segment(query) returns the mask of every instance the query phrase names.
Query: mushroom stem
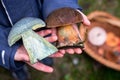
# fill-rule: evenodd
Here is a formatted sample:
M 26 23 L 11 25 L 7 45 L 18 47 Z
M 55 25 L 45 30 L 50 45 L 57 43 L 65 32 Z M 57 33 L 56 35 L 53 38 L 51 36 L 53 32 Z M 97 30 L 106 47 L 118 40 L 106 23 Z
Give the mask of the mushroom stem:
M 62 48 L 67 48 L 74 47 L 78 47 L 83 48 L 84 47 L 82 39 L 80 35 L 80 33 L 78 29 L 78 26 L 75 24 L 69 24 L 71 25 L 61 26 L 63 27 L 58 27 L 57 31 L 58 33 L 57 32 L 58 37 L 58 41 L 57 48 L 61 49 Z
M 78 37 L 82 42 L 82 38 L 78 29 L 78 28 L 77 24 L 72 24 L 73 29 L 75 30 L 79 37 Z
M 55 47 L 47 41 L 42 37 L 37 34 L 33 31 L 31 30 L 29 30 L 27 31 L 23 33 L 22 32 L 22 37 L 24 46 L 26 49 L 29 55 L 30 59 L 30 61 L 32 64 L 38 62 L 36 61 L 41 60 L 46 57 L 52 54 L 53 52 L 54 54 L 57 50 L 57 48 Z

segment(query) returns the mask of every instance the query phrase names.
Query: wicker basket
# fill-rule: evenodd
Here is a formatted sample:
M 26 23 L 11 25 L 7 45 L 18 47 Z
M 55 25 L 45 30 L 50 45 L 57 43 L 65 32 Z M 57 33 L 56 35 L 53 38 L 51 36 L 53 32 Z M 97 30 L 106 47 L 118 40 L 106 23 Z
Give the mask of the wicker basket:
M 101 27 L 105 30 L 107 34 L 110 33 L 112 33 L 117 36 L 118 39 L 119 37 L 119 43 L 118 45 L 113 47 L 106 45 L 106 42 L 100 46 L 96 46 L 90 43 L 89 39 L 88 41 L 88 36 L 85 43 L 86 44 L 84 44 L 86 48 L 85 50 L 87 54 L 99 62 L 105 65 L 106 66 L 116 70 L 119 70 L 120 72 L 120 55 L 119 55 L 120 53 L 115 54 L 115 52 L 114 52 L 117 47 L 119 47 L 120 50 L 120 47 L 120 20 L 117 18 L 108 13 L 100 11 L 95 11 L 93 12 L 88 15 L 88 19 L 92 22 L 91 23 L 90 27 L 88 27 L 88 34 L 89 32 L 92 28 L 93 28 L 97 26 Z M 82 34 L 84 30 L 83 30 L 85 26 L 82 25 L 80 29 L 80 31 L 82 35 L 82 37 L 86 36 Z M 120 51 L 119 49 L 118 52 L 120 52 Z M 101 49 L 101 54 L 100 52 Z

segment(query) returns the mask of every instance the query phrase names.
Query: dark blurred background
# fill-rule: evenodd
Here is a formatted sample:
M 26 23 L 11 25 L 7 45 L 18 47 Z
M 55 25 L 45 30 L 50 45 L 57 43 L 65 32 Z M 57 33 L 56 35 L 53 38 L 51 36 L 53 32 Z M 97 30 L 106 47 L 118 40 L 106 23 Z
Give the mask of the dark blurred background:
M 69 55 L 67 54 L 63 57 L 65 58 L 60 58 L 54 59 L 54 66 L 53 66 L 55 69 L 53 73 L 51 74 L 40 72 L 31 68 L 32 67 L 28 67 L 29 69 L 30 75 L 31 73 L 32 80 L 120 80 L 120 72 L 106 67 L 98 62 L 97 62 L 86 54 L 84 51 L 83 54 L 79 55 Z M 99 10 L 107 12 L 119 18 L 120 18 L 120 0 L 79 0 L 80 7 L 81 5 L 83 9 L 83 11 L 86 15 L 96 10 Z M 0 68 L 0 80 L 13 80 L 10 73 L 6 70 L 2 68 Z

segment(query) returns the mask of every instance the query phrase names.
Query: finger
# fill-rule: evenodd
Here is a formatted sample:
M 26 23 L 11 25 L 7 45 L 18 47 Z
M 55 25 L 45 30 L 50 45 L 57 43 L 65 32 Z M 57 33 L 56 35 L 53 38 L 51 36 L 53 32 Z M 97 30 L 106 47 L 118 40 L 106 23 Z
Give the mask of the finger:
M 82 50 L 80 48 L 76 48 L 74 49 L 75 53 L 80 54 L 82 53 Z
M 51 42 L 55 42 L 57 40 L 57 36 L 55 35 L 51 35 L 51 36 L 44 38 L 48 41 Z
M 52 33 L 52 32 L 49 28 L 48 30 L 44 30 L 37 32 L 40 36 L 45 36 Z
M 76 10 L 83 16 L 83 24 L 89 26 L 90 24 L 90 22 L 85 14 L 83 14 L 80 10 Z
M 59 52 L 57 52 L 53 54 L 49 56 L 51 57 L 56 57 L 60 58 L 64 56 L 61 52 L 57 51 Z
M 58 51 L 60 52 L 60 53 L 64 55 L 65 54 L 65 50 L 62 49 Z
M 23 55 L 23 60 L 29 62 L 30 60 L 29 56 L 27 55 Z
M 67 49 L 66 52 L 70 54 L 74 54 L 74 50 L 72 49 Z
M 52 35 L 56 35 L 57 33 L 56 28 L 52 28 Z
M 20 46 L 17 50 L 16 54 L 15 52 L 14 60 L 17 61 L 29 61 L 29 57 L 25 48 L 23 47 L 25 46 Z
M 89 26 L 90 24 L 90 22 L 86 16 L 82 13 L 83 19 L 83 24 Z
M 39 62 L 35 63 L 36 64 L 31 64 L 28 62 L 26 63 L 37 70 L 49 73 L 53 72 L 53 68 L 49 66 L 43 64 Z
M 29 61 L 29 56 L 25 54 L 15 54 L 14 59 L 16 61 Z

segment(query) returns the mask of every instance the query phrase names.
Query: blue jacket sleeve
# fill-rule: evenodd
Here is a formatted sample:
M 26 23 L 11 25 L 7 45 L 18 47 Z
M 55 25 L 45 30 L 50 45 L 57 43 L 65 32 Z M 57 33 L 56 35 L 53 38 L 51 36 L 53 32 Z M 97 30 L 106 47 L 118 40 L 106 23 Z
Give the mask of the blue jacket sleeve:
M 81 10 L 81 8 L 78 4 L 78 0 L 44 0 L 43 3 L 43 8 L 42 9 L 44 21 L 50 13 L 55 10 L 61 8 L 65 7 L 69 7 Z
M 20 69 L 24 63 L 22 62 L 18 62 L 14 61 L 14 56 L 16 52 L 16 51 L 20 44 L 16 44 L 11 47 L 9 47 L 8 43 L 7 39 L 8 41 L 7 37 L 8 39 L 8 35 L 11 28 L 7 28 L 0 25 L 0 66 L 4 67 L 5 68 L 13 71 L 16 70 Z

